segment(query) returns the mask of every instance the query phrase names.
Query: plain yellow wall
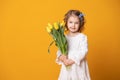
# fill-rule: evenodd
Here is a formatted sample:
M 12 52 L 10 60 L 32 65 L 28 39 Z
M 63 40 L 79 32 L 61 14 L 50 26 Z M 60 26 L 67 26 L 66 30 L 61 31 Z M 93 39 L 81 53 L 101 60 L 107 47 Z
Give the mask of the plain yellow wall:
M 90 73 L 92 80 L 120 80 L 120 48 L 119 50 L 120 42 L 120 30 L 120 1 L 118 0 L 1 0 L 0 3 L 0 80 L 57 80 L 59 73 L 60 66 L 59 66 L 55 63 L 56 53 L 57 47 L 56 49 L 55 45 L 51 47 L 51 52 L 50 56 L 47 52 L 47 48 L 52 39 L 48 34 L 45 29 L 45 26 L 46 28 L 48 22 L 52 23 L 57 21 L 61 21 L 62 20 L 64 15 L 68 10 L 73 9 L 78 9 L 82 11 L 85 15 L 86 21 L 84 33 L 88 36 L 88 42 L 89 46 L 88 56 L 87 56 Z

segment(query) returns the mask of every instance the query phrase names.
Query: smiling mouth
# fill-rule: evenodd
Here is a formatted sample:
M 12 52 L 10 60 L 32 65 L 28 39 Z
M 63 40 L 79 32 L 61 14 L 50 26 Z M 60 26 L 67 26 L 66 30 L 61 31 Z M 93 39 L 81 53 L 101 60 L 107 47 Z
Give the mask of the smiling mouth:
M 70 29 L 74 29 L 76 28 L 72 28 Z

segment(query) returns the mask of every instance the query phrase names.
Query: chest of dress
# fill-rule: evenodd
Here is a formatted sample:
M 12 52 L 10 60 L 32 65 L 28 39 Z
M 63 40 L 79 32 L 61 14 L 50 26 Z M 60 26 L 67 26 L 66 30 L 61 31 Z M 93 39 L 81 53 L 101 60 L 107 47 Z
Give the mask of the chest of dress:
M 73 38 L 75 39 L 70 39 L 66 40 L 68 41 L 68 50 L 78 50 L 81 46 L 82 40 L 79 38 Z

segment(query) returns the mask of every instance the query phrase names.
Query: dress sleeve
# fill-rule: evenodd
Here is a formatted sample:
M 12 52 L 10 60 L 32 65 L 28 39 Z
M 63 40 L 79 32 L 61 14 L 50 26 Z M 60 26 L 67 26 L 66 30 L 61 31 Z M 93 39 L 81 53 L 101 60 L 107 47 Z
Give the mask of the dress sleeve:
M 59 60 L 58 61 L 58 57 L 61 55 L 61 51 L 59 49 L 56 54 L 56 63 L 60 65 L 63 63 Z
M 87 35 L 83 36 L 80 43 L 79 42 L 79 46 L 78 51 L 77 49 L 75 54 L 77 55 L 74 55 L 73 59 L 77 65 L 80 65 L 81 61 L 85 58 L 88 51 L 88 47 L 87 36 L 85 36 Z

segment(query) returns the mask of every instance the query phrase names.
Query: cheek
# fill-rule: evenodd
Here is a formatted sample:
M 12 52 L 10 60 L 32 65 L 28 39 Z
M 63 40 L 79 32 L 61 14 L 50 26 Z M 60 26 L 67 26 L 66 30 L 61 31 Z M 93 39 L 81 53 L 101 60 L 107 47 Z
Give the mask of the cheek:
M 77 31 L 78 30 L 80 26 L 78 24 L 76 27 Z
M 68 22 L 67 27 L 70 27 L 72 25 L 69 23 Z
M 79 28 L 79 24 L 76 24 L 76 28 Z

